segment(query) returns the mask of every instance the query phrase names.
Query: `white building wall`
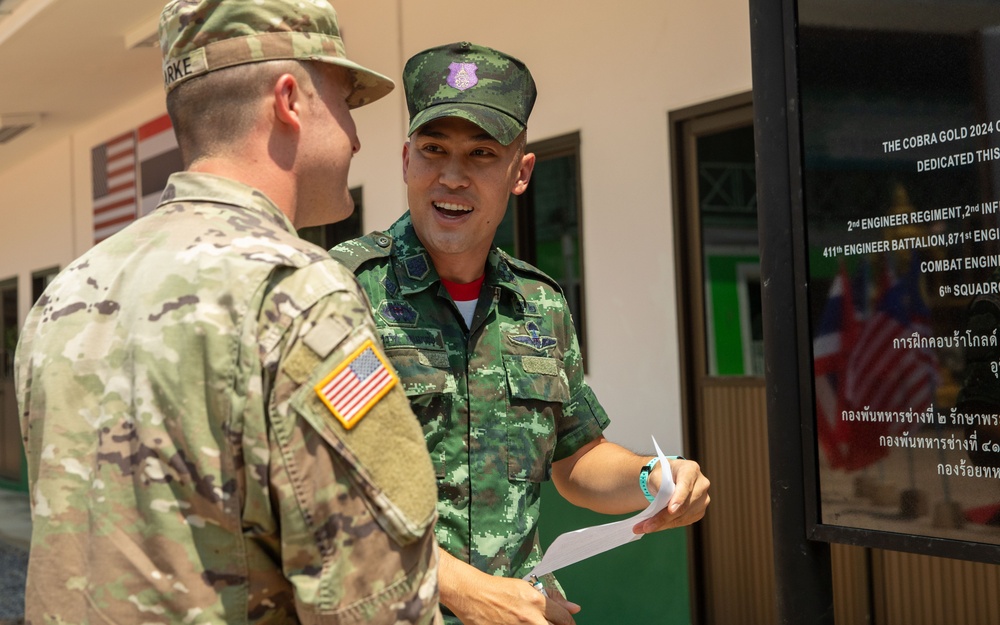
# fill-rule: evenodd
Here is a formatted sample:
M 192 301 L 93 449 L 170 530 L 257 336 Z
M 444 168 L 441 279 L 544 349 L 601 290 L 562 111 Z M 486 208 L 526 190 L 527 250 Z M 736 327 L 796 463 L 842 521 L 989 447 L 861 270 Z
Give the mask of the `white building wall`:
M 73 258 L 72 243 L 74 227 L 72 210 L 71 138 L 67 137 L 43 150 L 25 157 L 13 167 L 0 172 L 0 210 L 3 218 L 0 230 L 0 282 L 17 277 L 19 301 L 19 317 L 22 321 L 31 303 L 31 276 L 33 272 L 56 266 L 62 267 Z
M 407 57 L 430 46 L 465 40 L 498 48 L 525 60 L 538 83 L 539 97 L 529 124 L 529 142 L 577 131 L 581 134 L 582 198 L 589 351 L 589 380 L 613 419 L 609 437 L 628 446 L 648 451 L 652 433 L 667 453 L 681 450 L 679 357 L 674 273 L 668 111 L 750 90 L 749 8 L 744 0 L 634 0 L 614 4 L 565 0 L 509 0 L 503 3 L 444 0 L 335 0 L 350 57 L 397 80 Z M 77 128 L 73 134 L 0 173 L 0 280 L 19 275 L 21 319 L 30 305 L 30 273 L 54 265 L 63 266 L 90 246 L 90 148 L 164 113 L 163 94 L 157 89 Z M 364 185 L 365 230 L 384 228 L 402 212 L 405 201 L 400 155 L 408 120 L 401 88 L 382 101 L 354 112 L 363 148 L 352 165 L 351 186 Z

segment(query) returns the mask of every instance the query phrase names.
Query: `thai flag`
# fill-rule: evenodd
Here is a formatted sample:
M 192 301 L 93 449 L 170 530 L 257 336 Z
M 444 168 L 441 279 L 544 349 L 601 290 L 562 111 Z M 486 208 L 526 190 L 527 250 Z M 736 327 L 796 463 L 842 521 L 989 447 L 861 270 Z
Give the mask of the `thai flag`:
M 841 413 L 844 407 L 842 399 L 847 360 L 857 341 L 858 322 L 853 302 L 852 285 L 842 265 L 839 273 L 830 286 L 826 303 L 813 340 L 813 350 L 817 419 L 817 436 L 831 467 L 838 468 L 846 465 L 849 452 L 849 440 L 845 439 L 841 421 Z

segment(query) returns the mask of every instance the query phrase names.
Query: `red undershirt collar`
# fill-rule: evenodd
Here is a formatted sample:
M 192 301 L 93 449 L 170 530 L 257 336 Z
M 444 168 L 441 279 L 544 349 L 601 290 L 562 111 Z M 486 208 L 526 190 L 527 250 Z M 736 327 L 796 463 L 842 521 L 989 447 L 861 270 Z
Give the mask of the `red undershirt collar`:
M 441 281 L 451 296 L 454 301 L 468 301 L 478 299 L 481 288 L 485 277 L 485 273 L 477 279 L 468 283 L 459 283 L 450 281 L 442 278 Z

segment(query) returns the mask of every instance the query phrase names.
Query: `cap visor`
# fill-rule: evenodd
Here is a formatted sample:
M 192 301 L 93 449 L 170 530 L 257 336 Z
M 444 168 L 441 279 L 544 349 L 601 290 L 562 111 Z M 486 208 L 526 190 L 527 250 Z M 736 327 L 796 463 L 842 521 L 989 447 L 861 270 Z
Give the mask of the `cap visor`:
M 494 108 L 468 103 L 457 103 L 449 102 L 425 109 L 416 114 L 411 120 L 408 134 L 411 135 L 424 125 L 432 121 L 446 117 L 456 117 L 464 119 L 478 126 L 503 145 L 509 145 L 524 130 L 524 126 L 514 118 Z
M 349 70 L 354 78 L 354 89 L 347 101 L 350 108 L 355 108 L 369 104 L 387 95 L 394 89 L 395 85 L 391 79 L 347 59 L 339 57 L 327 57 L 319 56 L 315 60 L 340 66 Z

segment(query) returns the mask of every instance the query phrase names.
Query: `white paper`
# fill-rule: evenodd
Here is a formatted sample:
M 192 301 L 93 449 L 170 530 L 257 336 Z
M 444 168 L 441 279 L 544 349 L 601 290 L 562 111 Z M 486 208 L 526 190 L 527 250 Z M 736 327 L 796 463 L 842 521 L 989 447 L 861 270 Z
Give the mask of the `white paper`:
M 669 464 L 653 437 L 653 444 L 662 467 L 661 485 L 654 499 L 644 510 L 629 518 L 619 521 L 568 532 L 557 537 L 546 551 L 541 561 L 524 579 L 528 579 L 532 576 L 541 576 L 630 542 L 640 539 L 644 535 L 633 533 L 632 528 L 640 522 L 653 516 L 666 507 L 674 491 L 674 484 Z

